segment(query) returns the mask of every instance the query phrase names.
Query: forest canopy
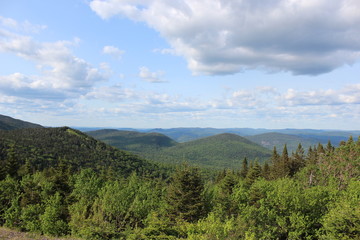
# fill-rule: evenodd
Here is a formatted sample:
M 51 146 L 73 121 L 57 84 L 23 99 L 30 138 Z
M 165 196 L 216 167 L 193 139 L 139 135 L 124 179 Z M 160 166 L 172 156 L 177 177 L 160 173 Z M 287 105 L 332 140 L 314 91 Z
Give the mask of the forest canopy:
M 175 169 L 165 168 L 104 144 L 76 130 L 67 127 L 50 129 L 28 129 L 0 132 L 0 224 L 10 228 L 53 236 L 62 236 L 69 235 L 85 239 L 357 239 L 360 234 L 360 141 L 352 138 L 336 147 L 332 146 L 330 142 L 325 146 L 318 144 L 305 151 L 300 144 L 295 152 L 288 152 L 285 144 L 280 155 L 275 147 L 271 156 L 264 164 L 252 159 L 243 158 L 239 170 L 223 169 L 214 178 L 205 177 L 201 169 L 185 164 L 178 165 Z

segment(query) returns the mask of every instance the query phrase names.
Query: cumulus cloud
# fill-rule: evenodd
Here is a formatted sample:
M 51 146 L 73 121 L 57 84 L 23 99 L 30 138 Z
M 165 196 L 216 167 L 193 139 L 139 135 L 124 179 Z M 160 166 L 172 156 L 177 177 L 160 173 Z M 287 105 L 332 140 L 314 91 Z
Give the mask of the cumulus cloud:
M 47 28 L 47 26 L 45 25 L 38 25 L 30 23 L 29 21 L 19 22 L 11 18 L 7 18 L 2 16 L 0 16 L 0 25 L 5 28 L 21 32 L 30 33 L 37 33 Z
M 229 74 L 238 72 L 245 69 L 262 68 L 272 71 L 287 71 L 297 74 L 314 75 L 329 72 L 345 64 L 352 64 L 360 59 L 360 2 L 356 0 L 315 0 L 311 1 L 303 0 L 299 1 L 289 0 L 258 1 L 250 0 L 239 1 L 219 0 L 206 1 L 202 0 L 186 0 L 178 1 L 156 0 L 92 0 L 89 5 L 99 16 L 105 19 L 117 15 L 121 15 L 136 21 L 146 22 L 149 26 L 157 31 L 170 43 L 175 53 L 184 56 L 187 60 L 189 68 L 196 74 Z
M 144 67 L 140 67 L 139 72 L 139 77 L 148 82 L 157 83 L 166 82 L 166 81 L 162 79 L 164 72 L 163 71 L 151 72 L 148 68 L 143 66 Z
M 16 55 L 21 58 L 28 60 L 36 64 L 40 74 L 36 75 L 28 75 L 20 73 L 15 73 L 5 76 L 0 76 L 0 91 L 17 96 L 36 98 L 61 99 L 65 99 L 65 97 L 79 96 L 88 90 L 97 82 L 107 79 L 107 72 L 94 67 L 84 60 L 72 54 L 70 47 L 77 43 L 77 38 L 73 41 L 41 42 L 35 40 L 30 36 L 17 34 L 8 30 L 0 29 L 0 52 L 4 52 Z
M 104 54 L 108 54 L 112 56 L 117 59 L 120 59 L 121 57 L 124 53 L 124 51 L 117 48 L 118 47 L 110 46 L 104 46 L 102 51 Z

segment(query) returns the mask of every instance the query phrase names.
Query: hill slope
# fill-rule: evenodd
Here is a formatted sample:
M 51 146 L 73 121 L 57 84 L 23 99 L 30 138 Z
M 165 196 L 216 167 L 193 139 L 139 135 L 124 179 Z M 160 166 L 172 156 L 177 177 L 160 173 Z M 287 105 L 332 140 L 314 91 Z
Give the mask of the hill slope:
M 0 113 L 0 130 L 10 130 L 28 128 L 42 128 L 42 126 L 40 125 L 24 121 L 12 118 L 8 116 L 2 115 Z
M 269 149 L 272 150 L 274 146 L 275 146 L 277 150 L 281 153 L 285 143 L 287 146 L 288 152 L 291 153 L 291 152 L 296 150 L 300 142 L 301 144 L 306 151 L 310 146 L 312 146 L 318 144 L 318 143 L 319 142 L 314 139 L 308 138 L 292 135 L 285 134 L 272 132 L 273 133 L 267 133 L 251 136 L 246 136 L 245 138 L 249 139 L 249 140 Z
M 86 132 L 87 134 L 108 144 L 118 148 L 122 150 L 132 151 L 138 153 L 156 150 L 160 148 L 169 147 L 173 146 L 177 144 L 174 140 L 162 134 L 158 133 L 143 133 L 132 131 L 125 131 L 110 129 L 104 129 L 106 130 L 101 130 Z
M 235 134 L 220 134 L 217 135 L 192 141 L 178 144 L 174 146 L 160 149 L 161 150 L 148 153 L 142 153 L 143 156 L 149 159 L 169 163 L 179 163 L 185 161 L 191 164 L 200 166 L 220 169 L 225 168 L 240 168 L 243 160 L 246 156 L 249 160 L 253 160 L 258 157 L 259 162 L 269 158 L 271 154 L 269 150 Z
M 22 129 L 8 131 L 0 130 L 0 157 L 1 151 L 8 150 L 12 145 L 15 150 L 16 157 L 20 162 L 20 164 L 24 164 L 25 159 L 31 162 L 31 165 L 38 170 L 57 165 L 60 160 L 66 161 L 66 164 L 76 171 L 82 168 L 91 168 L 98 171 L 110 170 L 110 168 L 118 174 L 127 175 L 134 171 L 139 174 L 152 173 L 157 174 L 158 167 L 156 165 L 141 159 L 137 156 L 117 149 L 95 139 L 79 131 L 66 127 L 60 128 L 44 128 Z
M 173 139 L 178 142 L 183 142 L 190 141 L 219 134 L 226 133 L 231 133 L 236 134 L 242 136 L 250 136 L 259 135 L 267 133 L 278 133 L 295 136 L 299 137 L 306 140 L 310 140 L 310 142 L 326 144 L 330 140 L 332 144 L 337 146 L 342 141 L 346 141 L 351 136 L 356 137 L 360 135 L 360 131 L 351 131 L 329 130 L 301 129 L 263 129 L 241 128 L 227 128 L 223 129 L 211 128 L 179 128 L 163 129 L 160 128 L 156 129 L 152 129 L 147 131 L 161 133 Z M 145 130 L 138 130 L 143 132 Z

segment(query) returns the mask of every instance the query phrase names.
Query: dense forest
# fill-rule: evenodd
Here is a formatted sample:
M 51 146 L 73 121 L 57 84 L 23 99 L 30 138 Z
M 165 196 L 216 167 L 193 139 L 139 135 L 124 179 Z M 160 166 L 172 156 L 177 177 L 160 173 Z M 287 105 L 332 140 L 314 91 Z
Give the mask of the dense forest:
M 19 230 L 55 236 L 70 235 L 85 239 L 262 239 L 359 239 L 360 233 L 360 140 L 350 138 L 335 148 L 330 142 L 324 146 L 319 144 L 306 150 L 299 144 L 295 152 L 288 152 L 286 144 L 280 152 L 275 148 L 266 163 L 259 163 L 255 159 L 245 158 L 240 160 L 239 170 L 226 169 L 219 171 L 215 177 L 205 177 L 200 168 L 193 167 L 185 163 L 178 165 L 176 169 L 168 168 L 149 162 L 129 153 L 118 150 L 94 139 L 77 130 L 65 128 L 53 128 L 25 129 L 0 132 L 0 225 Z
M 111 129 L 86 132 L 87 134 L 110 145 L 120 149 L 129 151 L 143 157 L 143 158 L 166 164 L 178 164 L 184 161 L 188 161 L 190 165 L 194 165 L 211 170 L 220 170 L 225 168 L 240 169 L 242 159 L 246 157 L 252 159 L 258 159 L 259 162 L 263 162 L 270 157 L 271 151 L 245 138 L 235 134 L 223 133 L 186 142 L 179 143 L 168 137 L 162 134 L 156 133 L 142 133 L 134 131 L 122 131 Z

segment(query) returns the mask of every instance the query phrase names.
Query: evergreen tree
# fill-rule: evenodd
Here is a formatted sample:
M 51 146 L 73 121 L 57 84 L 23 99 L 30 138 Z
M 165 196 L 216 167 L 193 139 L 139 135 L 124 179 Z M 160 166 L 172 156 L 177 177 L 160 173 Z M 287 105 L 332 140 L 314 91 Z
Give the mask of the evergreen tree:
M 246 157 L 245 157 L 242 163 L 242 167 L 240 171 L 240 175 L 244 180 L 248 172 L 248 162 Z
M 330 139 L 327 144 L 326 149 L 327 154 L 329 154 L 333 152 L 335 148 L 333 147 L 330 141 Z
M 245 179 L 245 185 L 249 187 L 260 177 L 261 177 L 262 173 L 262 169 L 258 162 L 256 160 L 252 168 L 250 168 L 247 175 Z
M 279 176 L 281 177 L 285 177 L 290 175 L 290 171 L 291 167 L 290 159 L 288 153 L 287 146 L 285 143 L 283 150 L 280 160 L 280 171 Z
M 225 215 L 229 217 L 235 214 L 235 212 L 236 204 L 232 201 L 231 196 L 233 192 L 233 190 L 235 186 L 238 182 L 238 176 L 232 172 L 228 170 L 226 173 L 226 175 L 219 184 L 216 199 L 216 203 Z
M 17 172 L 20 165 L 17 158 L 15 150 L 15 144 L 11 144 L 7 154 L 7 157 L 5 163 L 5 169 L 6 173 L 10 175 L 12 177 L 17 177 Z
M 62 199 L 59 193 L 57 191 L 56 194 L 48 199 L 45 205 L 45 210 L 44 214 L 40 216 L 41 225 L 41 229 L 44 234 L 48 234 L 50 235 L 57 236 L 66 235 L 68 231 L 68 226 L 64 218 L 64 207 L 62 204 Z
M 205 204 L 203 192 L 204 192 L 204 184 L 202 178 L 200 174 L 199 169 L 191 167 L 187 165 L 183 165 L 182 167 L 177 169 L 177 170 L 173 176 L 167 192 L 168 213 L 171 219 L 175 220 L 179 218 L 188 222 L 194 222 L 202 218 L 205 214 L 204 208 Z
M 297 148 L 295 152 L 295 153 L 292 154 L 291 162 L 290 175 L 290 176 L 294 176 L 296 172 L 300 171 L 299 170 L 305 166 L 305 161 L 304 150 L 301 144 L 302 143 L 299 143 Z
M 268 180 L 271 178 L 271 170 L 269 165 L 268 162 L 265 162 L 263 167 L 262 176 L 263 177 Z
M 270 173 L 271 179 L 275 179 L 278 178 L 278 167 L 280 159 L 280 157 L 275 146 L 274 146 L 272 155 L 270 159 L 271 166 L 270 171 L 271 169 Z

